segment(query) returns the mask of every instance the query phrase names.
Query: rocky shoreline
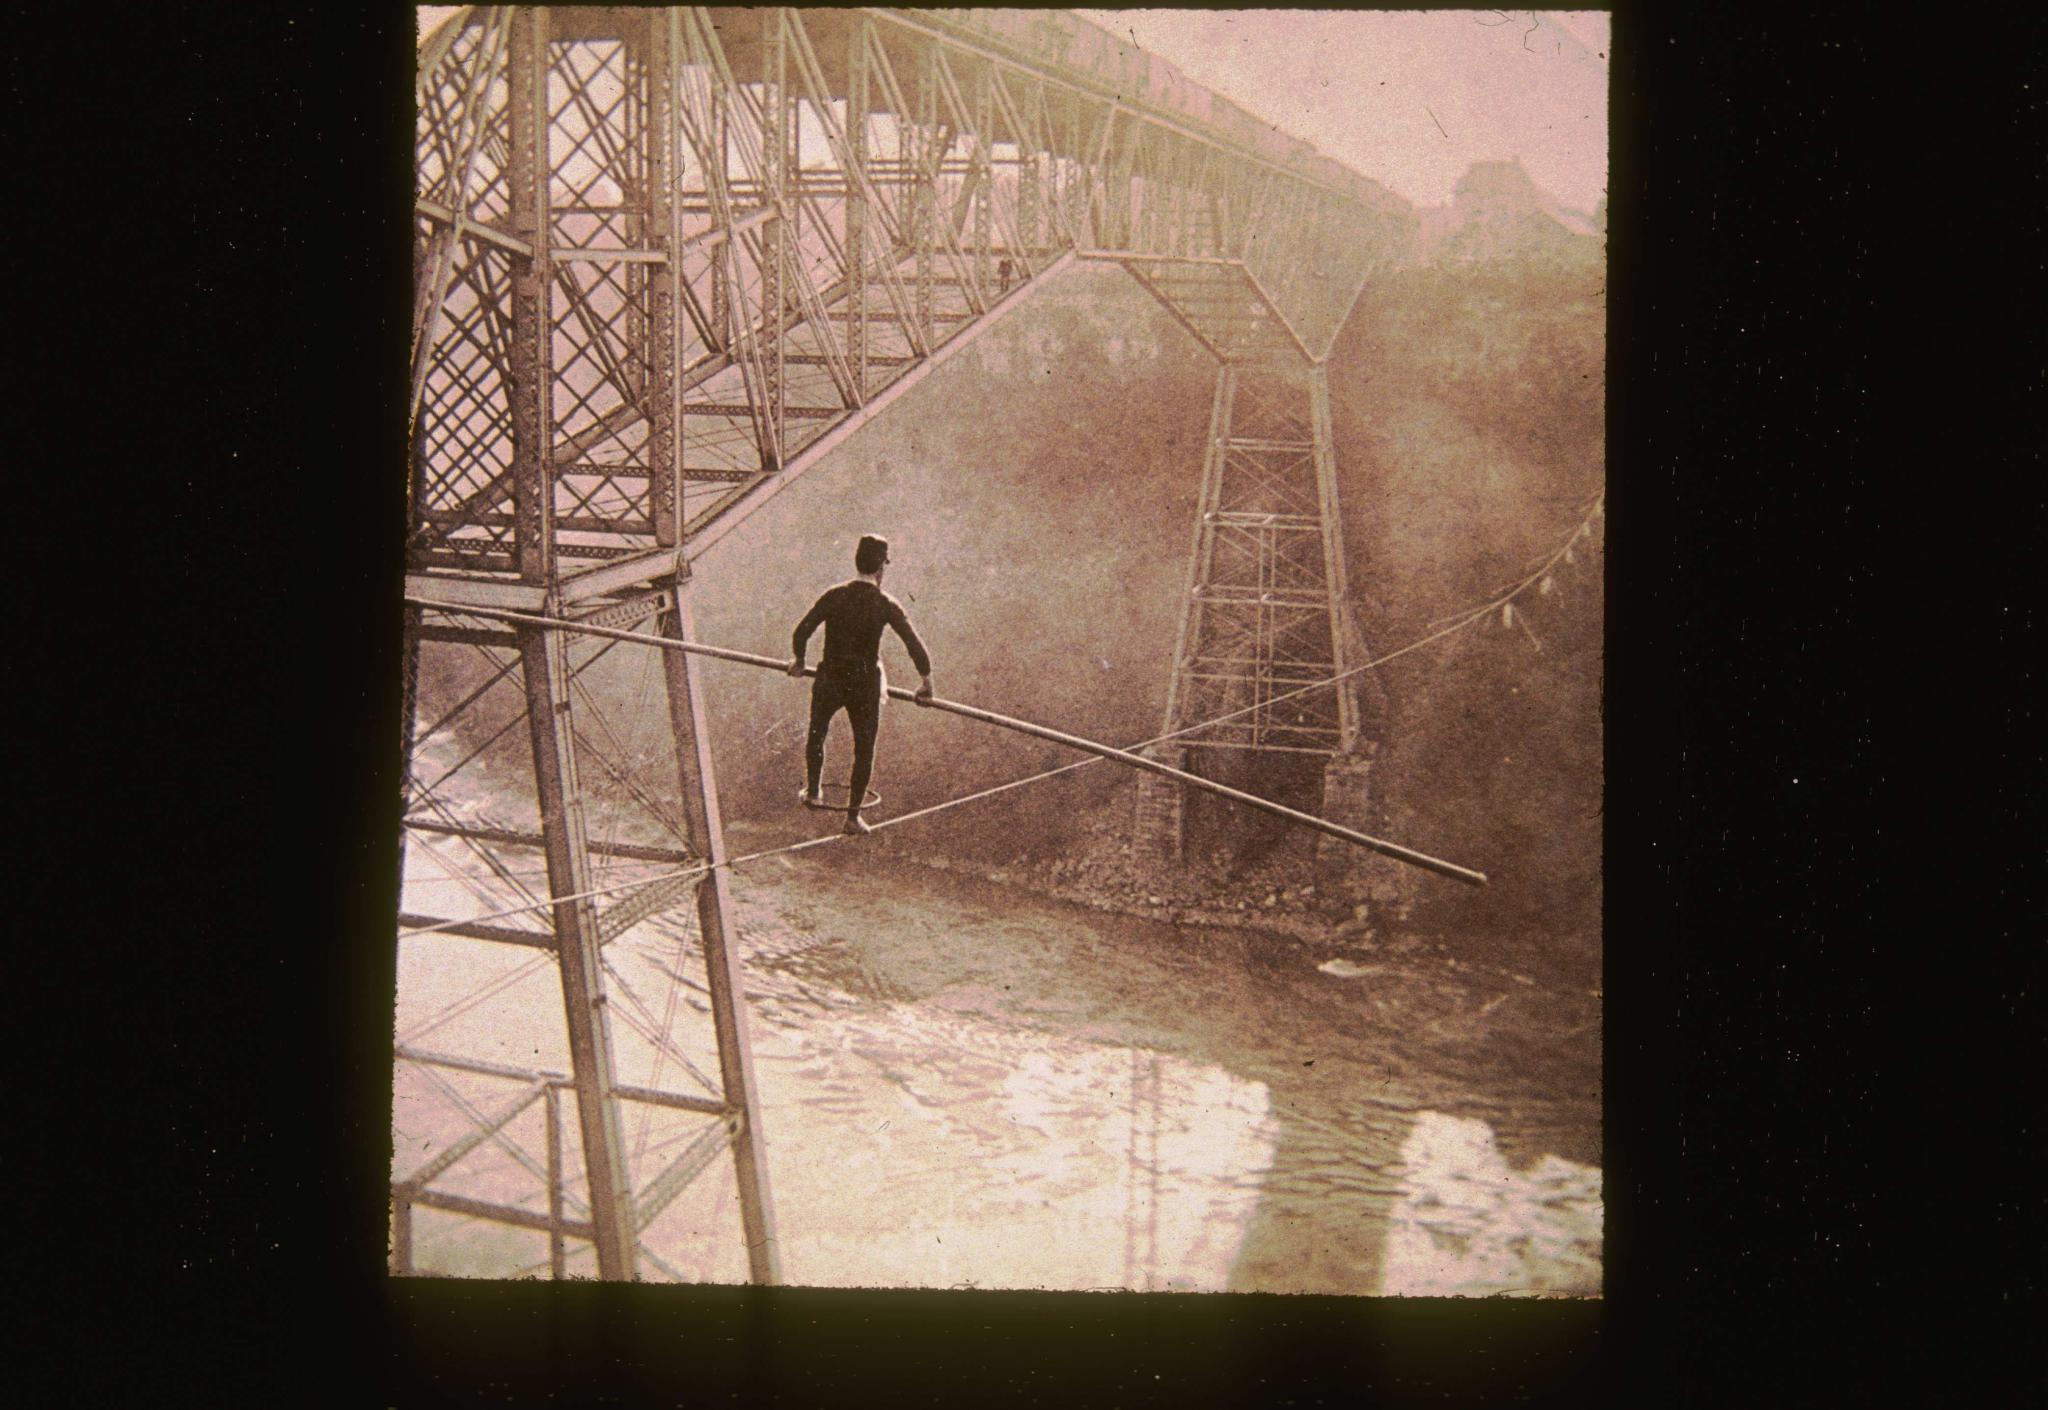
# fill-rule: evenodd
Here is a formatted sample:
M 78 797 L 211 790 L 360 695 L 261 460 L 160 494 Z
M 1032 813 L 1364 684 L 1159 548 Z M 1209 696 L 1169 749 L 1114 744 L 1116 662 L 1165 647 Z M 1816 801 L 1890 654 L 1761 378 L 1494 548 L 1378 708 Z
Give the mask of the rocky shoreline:
M 1222 850 L 1190 856 L 1177 865 L 1165 868 L 1140 856 L 1133 845 L 1127 807 L 1112 806 L 1077 822 L 1056 857 L 1027 856 L 1004 864 L 986 864 L 936 852 L 916 863 L 998 884 L 1020 886 L 1042 895 L 1087 908 L 1171 924 L 1247 928 L 1323 948 L 1368 948 L 1375 935 L 1364 906 L 1351 904 L 1318 887 L 1313 841 L 1295 838 L 1256 860 L 1234 858 Z
M 1467 962 L 1443 938 L 1419 934 L 1373 916 L 1371 906 L 1338 896 L 1319 886 L 1312 838 L 1283 845 L 1257 861 L 1236 861 L 1221 851 L 1189 859 L 1169 871 L 1138 857 L 1123 819 L 1112 814 L 1084 823 L 1073 843 L 1058 856 L 991 865 L 939 853 L 907 860 L 912 865 L 1019 889 L 1080 907 L 1171 925 L 1222 929 L 1287 941 L 1340 977 L 1358 972 L 1361 960 L 1473 975 L 1494 971 L 1522 986 L 1538 982 L 1510 967 Z
M 1189 872 L 1166 880 L 1148 873 L 1126 848 L 1107 858 L 1069 857 L 1049 861 L 993 866 L 936 856 L 913 863 L 935 870 L 972 876 L 994 884 L 1017 886 L 1052 899 L 1096 910 L 1171 924 L 1249 929 L 1325 948 L 1370 948 L 1370 929 L 1357 919 L 1335 921 L 1311 909 L 1317 893 L 1312 881 L 1266 879 L 1249 887 L 1253 897 L 1230 902 Z
M 887 848 L 891 865 L 917 868 L 1018 890 L 1080 908 L 1173 926 L 1232 931 L 1286 942 L 1326 972 L 1345 979 L 1372 966 L 1434 977 L 1429 982 L 1492 981 L 1501 986 L 1550 991 L 1579 1003 L 1600 998 L 1600 985 L 1548 977 L 1534 955 L 1508 952 L 1486 959 L 1471 946 L 1408 926 L 1399 881 L 1367 884 L 1373 898 L 1363 902 L 1327 886 L 1319 875 L 1313 837 L 1288 837 L 1262 857 L 1242 857 L 1223 849 L 1195 852 L 1170 869 L 1144 859 L 1132 843 L 1127 807 L 1112 805 L 1078 817 L 1056 856 L 1026 854 L 995 862 L 943 848 Z

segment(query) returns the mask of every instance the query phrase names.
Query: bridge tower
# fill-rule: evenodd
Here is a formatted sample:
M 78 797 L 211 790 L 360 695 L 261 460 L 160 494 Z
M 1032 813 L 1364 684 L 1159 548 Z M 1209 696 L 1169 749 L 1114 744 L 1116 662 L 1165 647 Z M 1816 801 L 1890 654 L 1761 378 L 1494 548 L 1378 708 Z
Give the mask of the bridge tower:
M 1350 663 L 1322 359 L 1369 267 L 1405 239 L 1406 208 L 1378 187 L 1063 11 L 660 7 L 464 7 L 423 39 L 419 55 L 408 504 L 401 997 L 445 984 L 433 947 L 495 943 L 532 956 L 399 1033 L 394 1097 L 429 1131 L 397 1154 L 392 1185 L 394 1269 L 423 1266 L 422 1210 L 546 1236 L 545 1266 L 560 1277 L 588 1252 L 603 1279 L 669 1269 L 648 1231 L 705 1172 L 729 1167 L 746 1277 L 772 1283 L 781 1272 L 699 657 L 568 632 L 560 621 L 689 636 L 692 583 L 730 530 L 1078 259 L 1118 261 L 1202 342 L 1220 366 L 1192 591 L 1169 716 L 1180 722 L 1243 700 L 1249 724 L 1190 745 L 1346 752 L 1360 731 L 1341 691 L 1304 714 L 1272 698 L 1299 673 Z M 545 967 L 557 972 L 563 1024 L 544 1033 L 530 1005 L 489 1024 L 467 1017 Z M 627 978 L 651 931 L 671 937 L 668 1003 L 648 1004 Z M 667 710 L 617 708 L 634 658 Z
M 1172 737 L 1154 756 L 1183 769 L 1197 750 L 1324 756 L 1324 815 L 1350 826 L 1364 826 L 1369 755 L 1360 680 L 1346 674 L 1365 660 L 1347 587 L 1325 366 L 1279 359 L 1262 362 L 1224 361 L 1218 365 L 1185 593 L 1161 735 Z M 1184 845 L 1184 788 L 1169 779 L 1143 774 L 1138 782 L 1139 842 L 1156 859 L 1177 860 Z M 1335 677 L 1344 679 L 1324 690 L 1306 689 Z
M 729 1154 L 748 1278 L 778 1282 L 779 1260 L 717 791 L 696 657 L 644 646 L 643 679 L 659 669 L 667 731 L 613 716 L 582 678 L 605 652 L 552 627 L 463 615 L 467 606 L 688 638 L 692 573 L 681 551 L 684 486 L 700 476 L 726 490 L 735 472 L 715 463 L 694 476 L 683 464 L 684 320 L 718 351 L 748 332 L 747 370 L 769 406 L 783 403 L 784 350 L 727 297 L 714 327 L 679 273 L 685 261 L 684 124 L 690 117 L 680 101 L 692 40 L 676 11 L 515 7 L 464 12 L 421 55 L 408 577 L 405 827 L 408 853 L 448 844 L 482 867 L 438 879 L 408 871 L 399 925 L 405 945 L 480 939 L 539 949 L 560 973 L 567 1073 L 437 1052 L 400 1035 L 400 1073 L 424 1074 L 473 1126 L 394 1184 L 394 1271 L 411 1272 L 415 1210 L 436 1208 L 548 1234 L 551 1271 L 565 1273 L 570 1239 L 590 1243 L 603 1280 L 639 1277 L 644 1230 L 704 1171 Z M 481 819 L 442 791 L 462 768 L 425 769 L 423 736 L 475 717 L 505 681 L 521 687 L 508 727 L 523 723 L 528 749 L 523 783 L 492 789 L 491 804 L 522 793 L 532 809 L 524 819 Z M 676 989 L 660 1018 L 632 991 L 609 952 L 631 928 L 688 899 L 695 917 L 674 962 L 692 948 L 700 977 L 674 976 L 707 999 L 711 1064 L 676 1035 Z M 452 650 L 489 678 L 428 732 L 415 723 L 423 655 Z M 441 1189 L 486 1142 L 499 1146 L 541 1180 L 491 1196 Z M 777 334 L 789 258 L 782 220 L 753 247 L 754 287 Z M 756 202 L 776 209 L 794 145 L 774 100 L 754 120 L 766 138 Z M 781 457 L 782 418 L 758 419 L 751 404 L 722 419 L 754 423 L 745 449 L 758 468 Z M 504 1111 L 479 1118 L 456 1078 L 520 1084 Z M 633 1023 L 654 1075 L 637 1083 L 620 1069 L 614 1018 Z M 508 1132 L 535 1103 L 545 1103 L 546 1170 Z M 457 881 L 487 908 L 474 920 L 415 909 L 415 892 L 452 900 Z M 574 1112 L 584 1178 L 564 1173 L 559 1124 L 565 1093 Z M 645 1151 L 647 1108 L 683 1128 Z M 662 1071 L 693 1075 L 696 1091 L 659 1089 Z M 700 212 L 730 197 L 717 181 L 695 193 Z M 626 1103 L 642 1109 L 641 1142 L 629 1143 Z M 644 765 L 665 753 L 672 776 L 664 786 Z M 501 916 L 520 896 L 548 904 Z M 763 64 L 786 58 L 771 36 Z M 539 871 L 545 898 L 523 882 Z
M 1368 780 L 1375 744 L 1368 732 L 1369 678 L 1349 674 L 1368 660 L 1348 589 L 1327 370 L 1330 348 L 1373 273 L 1395 256 L 1398 238 L 1387 234 L 1367 245 L 1369 259 L 1344 266 L 1307 257 L 1291 270 L 1276 267 L 1273 251 L 1315 252 L 1325 235 L 1307 213 L 1283 204 L 1247 219 L 1217 257 L 1113 256 L 1200 342 L 1217 369 L 1173 667 L 1156 759 L 1185 769 L 1205 750 L 1323 757 L 1323 816 L 1359 829 L 1370 824 Z M 1140 854 L 1171 864 L 1184 854 L 1186 789 L 1169 779 L 1145 774 L 1138 781 L 1135 834 Z M 1348 877 L 1336 853 L 1320 848 L 1325 877 L 1336 886 Z

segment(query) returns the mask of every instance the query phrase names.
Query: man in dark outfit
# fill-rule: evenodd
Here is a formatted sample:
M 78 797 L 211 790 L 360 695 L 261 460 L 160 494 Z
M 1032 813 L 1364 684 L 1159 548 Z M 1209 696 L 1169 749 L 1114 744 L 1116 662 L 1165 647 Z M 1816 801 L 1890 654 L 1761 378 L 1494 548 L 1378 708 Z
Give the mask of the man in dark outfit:
M 854 755 L 845 833 L 858 834 L 871 830 L 859 815 L 871 774 L 884 682 L 878 656 L 882 629 L 885 624 L 898 634 L 923 680 L 914 698 L 921 705 L 929 702 L 933 692 L 929 657 L 898 602 L 880 589 L 889 554 L 887 540 L 868 534 L 860 539 L 854 560 L 859 577 L 827 590 L 794 628 L 789 675 L 801 677 L 808 639 L 821 623 L 825 629 L 823 653 L 814 682 L 805 757 L 806 779 L 802 801 L 818 805 L 827 734 L 835 713 L 845 708 L 854 734 Z

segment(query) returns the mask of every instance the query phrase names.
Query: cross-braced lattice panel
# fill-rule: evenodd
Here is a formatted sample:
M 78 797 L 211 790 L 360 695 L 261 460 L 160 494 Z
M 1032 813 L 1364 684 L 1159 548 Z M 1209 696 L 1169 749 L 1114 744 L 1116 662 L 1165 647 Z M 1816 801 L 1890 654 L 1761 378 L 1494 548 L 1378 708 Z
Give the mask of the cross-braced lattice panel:
M 501 227 L 509 209 L 508 163 L 509 125 L 506 55 L 507 20 L 484 11 L 458 33 L 438 63 L 420 79 L 416 123 L 416 195 L 476 221 Z
M 1245 372 L 1238 377 L 1232 401 L 1230 430 L 1233 438 L 1313 447 L 1312 410 L 1306 383 L 1301 379 Z
M 1185 675 L 1186 711 L 1193 719 L 1216 722 L 1187 737 L 1188 744 L 1330 751 L 1336 747 L 1340 735 L 1337 710 L 1327 690 L 1293 693 L 1328 677 L 1327 668 L 1318 669 L 1312 664 L 1272 659 L 1270 642 L 1259 623 L 1246 620 L 1217 642 L 1218 656 L 1200 656 L 1189 663 Z M 1306 628 L 1303 639 L 1312 639 L 1315 627 L 1312 614 L 1300 609 L 1269 609 L 1269 617 L 1294 618 Z M 1291 634 L 1284 620 L 1278 624 L 1280 640 L 1287 641 Z
M 557 441 L 555 502 L 558 528 L 571 533 L 651 535 L 644 399 L 649 382 L 647 289 L 643 266 L 623 263 L 561 262 L 555 263 L 551 304 L 553 372 L 551 406 Z
M 549 120 L 547 155 L 550 212 L 556 248 L 593 249 L 637 248 L 645 238 L 647 81 L 644 64 L 629 60 L 626 43 L 619 40 L 551 42 L 547 84 Z
M 407 817 L 436 829 L 414 835 L 401 910 L 437 916 L 495 913 L 544 900 L 550 893 L 539 847 L 505 840 L 514 834 L 537 839 L 541 829 L 521 660 L 511 644 L 429 641 L 421 646 L 421 710 L 407 781 Z M 559 721 L 569 734 L 573 799 L 583 811 L 591 884 L 608 891 L 597 903 L 601 929 L 614 934 L 675 900 L 686 888 L 608 890 L 676 870 L 633 849 L 689 850 L 687 822 L 675 797 L 677 765 L 658 648 L 585 637 L 570 648 L 569 708 Z M 494 921 L 498 927 L 547 935 L 550 914 L 539 908 Z M 652 620 L 628 606 L 599 619 L 608 625 L 652 631 Z
M 408 550 L 416 563 L 478 560 L 493 567 L 512 553 L 513 523 L 510 507 L 514 455 L 510 398 L 510 364 L 512 257 L 471 235 L 454 241 L 448 256 L 448 277 L 439 312 L 437 333 L 428 355 L 412 450 L 413 526 Z
M 1252 444 L 1226 444 L 1217 507 L 1223 513 L 1272 515 L 1311 518 L 1320 526 L 1319 507 L 1312 450 L 1292 448 L 1288 443 L 1243 437 Z
M 507 253 L 457 222 L 503 230 L 509 209 L 508 14 L 484 9 L 452 36 L 419 79 L 416 136 L 416 191 L 421 203 L 415 250 L 415 364 L 419 402 L 414 420 L 409 471 L 413 509 L 408 555 L 415 566 L 507 567 L 511 561 L 511 423 L 508 397 L 511 266 Z
M 566 1137 L 563 1108 L 573 1112 L 573 1100 L 550 1100 L 545 1081 L 450 1069 L 438 1064 L 402 1060 L 394 1067 L 392 1097 L 393 1179 L 415 1187 L 415 1205 L 406 1221 L 407 1272 L 450 1273 L 506 1277 L 549 1267 L 546 1224 L 554 1186 L 565 1224 L 584 1237 L 570 1236 L 569 1248 L 587 1248 L 589 1210 L 580 1161 L 559 1159 Z M 503 1223 L 478 1225 L 472 1200 L 513 1212 L 527 1227 Z M 549 976 L 535 971 L 513 988 L 519 998 L 546 997 Z M 536 1048 L 553 1054 L 566 1045 L 551 1032 L 517 1055 L 533 1062 Z M 475 1025 L 465 1013 L 432 1036 L 436 1044 Z M 401 1024 L 414 1016 L 401 1004 Z M 482 1004 L 486 1013 L 504 1005 Z
M 1211 505 L 1205 505 L 1202 560 L 1205 566 L 1193 641 L 1183 668 L 1185 720 L 1229 718 L 1193 736 L 1191 743 L 1328 753 L 1340 739 L 1340 705 L 1333 690 L 1303 690 L 1332 676 L 1336 659 L 1325 537 L 1330 528 L 1321 511 L 1309 390 L 1301 379 L 1243 370 L 1234 372 Z
M 650 383 L 650 290 L 647 264 L 590 254 L 643 248 L 649 237 L 649 194 L 646 188 L 647 72 L 623 40 L 610 39 L 551 43 L 548 82 L 549 223 L 554 254 L 550 295 L 550 412 L 555 443 L 554 512 L 564 552 L 638 544 L 654 533 L 644 404 Z
M 520 661 L 511 645 L 427 640 L 420 645 L 418 713 L 405 780 L 406 824 L 424 823 L 437 830 L 409 833 L 400 911 L 440 918 L 499 913 L 546 898 L 546 881 L 532 852 L 512 851 L 464 831 L 537 833 L 539 825 Z M 495 922 L 501 929 L 545 937 L 551 932 L 545 909 L 504 916 Z
M 1237 598 L 1255 595 L 1292 604 L 1328 604 L 1322 532 L 1317 525 L 1280 521 L 1270 514 L 1220 517 L 1211 523 L 1212 549 L 1205 587 L 1211 597 L 1221 594 Z
M 1335 699 L 1329 692 L 1313 692 L 1272 705 L 1272 701 L 1329 678 L 1334 668 L 1329 606 L 1321 572 L 1319 533 L 1291 527 L 1220 526 L 1214 530 L 1211 579 L 1203 591 L 1202 630 L 1186 669 L 1191 716 L 1200 720 L 1236 715 L 1198 740 L 1327 748 L 1336 740 L 1338 716 Z
M 1329 692 L 1312 691 L 1285 699 L 1276 699 L 1300 688 L 1283 677 L 1275 680 L 1256 670 L 1214 667 L 1197 661 L 1185 678 L 1187 713 L 1205 721 L 1219 721 L 1185 737 L 1189 746 L 1258 748 L 1325 753 L 1334 751 L 1340 739 L 1336 711 L 1324 698 Z
M 602 848 L 622 843 L 688 848 L 687 822 L 677 797 L 675 743 L 668 716 L 660 649 L 622 642 L 604 663 L 578 675 L 572 686 L 572 723 L 591 843 Z M 622 864 L 600 851 L 593 861 L 601 874 L 617 870 Z M 631 622 L 630 630 L 652 632 L 654 622 L 644 619 Z M 618 880 L 631 880 L 633 871 L 618 869 Z M 608 897 L 601 909 L 620 899 Z

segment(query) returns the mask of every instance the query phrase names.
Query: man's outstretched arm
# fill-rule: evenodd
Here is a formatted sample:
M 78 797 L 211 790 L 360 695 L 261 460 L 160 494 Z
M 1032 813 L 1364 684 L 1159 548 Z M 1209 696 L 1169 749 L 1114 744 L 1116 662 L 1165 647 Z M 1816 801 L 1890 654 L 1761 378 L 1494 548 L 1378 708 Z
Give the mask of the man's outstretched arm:
M 931 665 L 928 653 L 899 605 L 892 600 L 886 606 L 886 620 L 902 641 L 921 677 L 921 685 L 914 698 L 918 704 L 928 703 L 932 696 Z

